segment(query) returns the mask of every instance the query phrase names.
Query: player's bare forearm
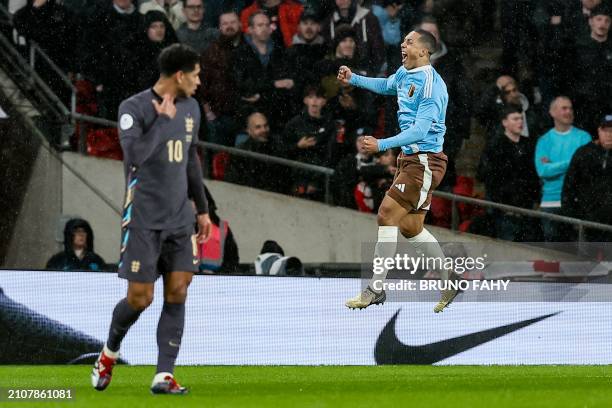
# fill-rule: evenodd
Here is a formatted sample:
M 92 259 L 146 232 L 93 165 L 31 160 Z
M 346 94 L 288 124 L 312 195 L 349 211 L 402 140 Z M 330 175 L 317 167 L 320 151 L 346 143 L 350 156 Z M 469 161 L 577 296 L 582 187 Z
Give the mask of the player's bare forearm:
M 197 221 L 198 229 L 196 239 L 198 243 L 203 243 L 210 235 L 212 224 L 209 214 L 198 214 L 197 217 Z

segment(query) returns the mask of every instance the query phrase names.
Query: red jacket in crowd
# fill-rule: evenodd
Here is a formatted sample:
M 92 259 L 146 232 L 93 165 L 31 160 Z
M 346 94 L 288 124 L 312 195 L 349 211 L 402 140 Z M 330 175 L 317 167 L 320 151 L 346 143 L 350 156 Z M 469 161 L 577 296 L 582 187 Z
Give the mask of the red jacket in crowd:
M 279 23 L 283 38 L 285 47 L 291 46 L 293 37 L 297 32 L 297 28 L 303 9 L 303 5 L 294 0 L 283 0 L 279 7 L 278 11 Z M 249 26 L 248 21 L 249 17 L 255 12 L 261 9 L 260 2 L 256 0 L 252 5 L 246 8 L 242 11 L 240 16 L 243 30 L 246 32 Z

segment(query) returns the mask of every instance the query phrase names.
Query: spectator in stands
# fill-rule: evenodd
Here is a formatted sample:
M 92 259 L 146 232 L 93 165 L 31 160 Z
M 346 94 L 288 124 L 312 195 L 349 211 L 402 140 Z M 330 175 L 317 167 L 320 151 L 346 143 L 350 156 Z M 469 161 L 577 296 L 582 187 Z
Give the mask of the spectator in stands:
M 465 70 L 462 56 L 452 48 L 447 47 L 441 36 L 437 21 L 431 17 L 426 17 L 421 21 L 420 28 L 431 33 L 437 40 L 437 50 L 430 58 L 432 64 L 436 70 L 444 79 L 448 90 L 449 100 L 446 116 L 446 130 L 443 149 L 448 158 L 446 173 L 438 189 L 450 190 L 455 185 L 457 174 L 455 168 L 455 162 L 464 140 L 470 137 L 472 105 L 473 96 L 471 90 L 472 86 Z
M 318 82 L 318 78 L 314 68 L 317 62 L 324 60 L 328 47 L 320 33 L 321 27 L 319 20 L 316 14 L 305 10 L 300 17 L 300 21 L 297 32 L 292 39 L 292 45 L 287 51 L 287 58 L 290 69 L 296 81 L 296 92 L 303 92 L 306 85 L 311 85 Z
M 576 151 L 570 163 L 563 187 L 562 196 L 562 210 L 565 215 L 586 220 L 612 225 L 612 113 L 604 115 L 597 130 L 598 140 L 581 147 Z M 612 233 L 593 230 L 587 230 L 587 240 L 595 242 L 612 242 Z
M 387 68 L 382 70 L 388 73 L 394 72 L 401 64 L 401 52 L 400 45 L 403 39 L 400 24 L 400 13 L 404 5 L 404 0 L 383 0 L 381 5 L 372 4 L 372 12 L 377 18 L 380 25 L 385 47 L 385 64 Z
M 62 3 L 55 0 L 29 0 L 25 6 L 17 11 L 13 17 L 13 24 L 18 33 L 30 41 L 36 42 L 40 47 L 53 61 L 57 66 L 65 72 L 76 72 L 75 55 L 76 40 L 79 36 L 76 18 Z M 36 66 L 37 72 L 41 73 L 41 69 L 47 64 L 41 63 Z M 56 91 L 56 86 L 51 87 Z
M 248 31 L 246 42 L 236 49 L 233 56 L 233 66 L 234 80 L 238 88 L 243 109 L 261 109 L 270 120 L 274 131 L 278 127 L 295 113 L 295 84 L 285 59 L 284 48 L 275 44 L 271 37 L 272 31 L 269 18 L 264 11 L 259 10 L 250 15 Z
M 94 237 L 93 232 L 89 223 L 82 219 L 75 218 L 68 221 L 65 226 L 64 231 L 64 250 L 52 256 L 47 263 L 46 268 L 51 270 L 74 271 L 98 271 L 106 269 L 106 264 L 104 260 L 94 252 Z
M 210 132 L 209 141 L 230 146 L 234 144 L 234 137 L 239 127 L 234 118 L 237 112 L 237 101 L 240 99 L 237 86 L 232 75 L 232 56 L 236 49 L 243 45 L 245 41 L 241 29 L 238 14 L 233 11 L 221 13 L 219 20 L 220 37 L 215 41 L 211 45 L 202 56 L 201 63 L 201 85 L 199 89 L 199 98 L 203 105 L 206 119 L 209 124 Z
M 328 101 L 328 110 L 331 114 L 332 118 L 338 123 L 342 124 L 344 136 L 343 137 L 350 146 L 352 146 L 357 136 L 357 130 L 365 128 L 375 128 L 377 124 L 377 111 L 374 102 L 374 97 L 371 93 L 361 88 L 357 88 L 350 85 L 341 83 L 338 94 Z
M 497 203 L 532 209 L 539 198 L 540 186 L 534 163 L 535 137 L 523 137 L 524 119 L 520 107 L 509 105 L 504 108 L 501 118 L 503 133 L 489 139 L 481 160 L 478 171 L 478 178 L 484 182 L 488 199 Z M 509 214 L 497 214 L 496 219 L 496 234 L 498 238 L 508 240 L 523 241 L 534 237 L 528 227 L 531 221 L 520 216 Z
M 540 207 L 541 211 L 554 214 L 561 214 L 561 195 L 564 179 L 571 160 L 576 150 L 591 141 L 591 136 L 586 132 L 573 126 L 574 114 L 571 100 L 567 97 L 561 96 L 554 99 L 550 106 L 549 114 L 554 119 L 554 126 L 538 140 L 535 155 L 535 163 L 536 169 L 542 183 L 542 197 Z M 543 218 L 542 223 L 544 238 L 547 242 L 555 242 L 567 239 L 567 235 L 563 233 L 562 225 Z
M 372 195 L 374 207 L 373 212 L 377 211 L 386 193 L 391 186 L 397 171 L 397 159 L 399 151 L 398 149 L 389 149 L 384 152 L 377 154 L 375 166 L 364 168 L 363 175 L 365 181 L 369 183 L 372 189 Z
M 579 31 L 578 26 L 588 27 L 580 12 L 578 22 L 571 14 L 577 4 L 573 2 L 555 1 L 539 2 L 533 17 L 534 25 L 538 32 L 538 40 L 537 53 L 542 57 L 535 59 L 533 68 L 536 72 L 536 78 L 542 99 L 542 106 L 549 106 L 555 96 L 568 93 L 567 84 L 572 80 L 571 76 L 572 66 L 569 62 L 573 59 L 573 48 Z
M 341 83 L 337 79 L 337 73 L 340 66 L 345 65 L 351 67 L 354 72 L 365 76 L 368 73 L 362 64 L 358 54 L 357 43 L 358 37 L 354 29 L 348 25 L 344 25 L 337 28 L 333 42 L 332 48 L 332 52 L 328 57 L 321 61 L 316 65 L 315 69 L 319 76 L 321 84 L 325 90 L 325 94 L 328 99 L 335 97 L 341 89 Z
M 355 190 L 358 184 L 363 180 L 362 173 L 362 169 L 376 165 L 375 157 L 364 150 L 363 137 L 357 137 L 355 140 L 355 151 L 349 153 L 339 161 L 335 167 L 335 172 L 333 181 L 334 201 L 336 205 L 354 209 L 358 209 L 355 197 Z M 371 130 L 361 129 L 363 134 L 371 134 Z M 370 193 L 367 197 L 372 198 Z M 362 187 L 361 191 L 365 191 Z M 371 206 L 373 209 L 373 202 Z
M 567 6 L 568 10 L 568 18 L 570 19 L 574 34 L 577 38 L 590 36 L 590 29 L 588 21 L 592 14 L 592 10 L 601 5 L 604 2 L 601 0 L 581 0 L 580 3 L 576 2 L 568 2 Z
M 501 28 L 502 51 L 501 62 L 503 71 L 516 77 L 524 71 L 529 70 L 533 65 L 535 54 L 533 44 L 537 37 L 536 30 L 533 24 L 532 17 L 534 13 L 535 5 L 536 1 L 522 0 L 505 0 L 501 2 L 500 22 Z M 523 80 L 525 79 L 522 75 L 519 79 Z
M 211 27 L 219 27 L 219 20 L 221 15 L 225 13 L 232 12 L 240 13 L 245 8 L 245 4 L 250 4 L 251 0 L 205 0 L 206 11 L 204 18 L 205 24 Z
M 271 34 L 274 41 L 278 46 L 285 47 L 290 47 L 292 44 L 292 40 L 297 31 L 299 20 L 304 8 L 302 4 L 294 0 L 255 0 L 251 6 L 245 8 L 241 14 L 241 21 L 243 29 L 246 30 L 250 25 L 250 17 L 256 12 L 263 11 L 270 17 Z
M 233 183 L 270 191 L 285 192 L 285 181 L 283 175 L 287 170 L 274 164 L 269 164 L 262 161 L 236 156 L 232 156 L 230 160 L 229 167 L 226 174 L 225 180 Z M 262 112 L 256 112 L 248 115 L 246 131 L 249 137 L 246 141 L 239 145 L 237 148 L 267 155 L 278 155 L 276 137 L 271 136 L 267 118 Z
M 215 41 L 219 35 L 218 29 L 207 26 L 204 22 L 204 18 L 205 8 L 203 0 L 184 0 L 183 12 L 186 20 L 176 31 L 179 41 L 192 47 L 201 54 L 205 52 L 214 40 Z
M 183 0 L 146 0 L 142 2 L 141 1 L 139 9 L 140 14 L 145 15 L 150 11 L 154 10 L 162 12 L 165 14 L 168 20 L 172 25 L 174 30 L 178 29 L 186 20 L 186 17 L 183 11 Z
M 358 0 L 335 0 L 336 6 L 334 12 L 325 19 L 322 25 L 322 33 L 328 42 L 335 41 L 340 26 L 347 25 L 354 28 L 356 35 L 357 54 L 360 59 L 360 63 L 370 75 L 376 75 L 380 72 L 384 62 L 385 56 L 385 48 L 383 38 L 378 20 L 371 10 L 360 5 Z
M 236 274 L 239 270 L 239 254 L 238 247 L 230 227 L 228 221 L 220 218 L 217 212 L 217 206 L 208 188 L 205 185 L 205 191 L 208 204 L 209 215 L 211 220 L 211 231 L 208 239 L 199 245 L 199 249 L 198 253 L 200 261 L 199 271 L 206 273 L 225 274 Z
M 598 118 L 611 109 L 612 81 L 612 39 L 609 35 L 611 22 L 610 11 L 607 6 L 601 5 L 592 9 L 589 19 L 590 35 L 581 38 L 577 41 L 574 77 L 575 81 L 577 114 L 578 121 L 587 131 L 595 133 Z
M 128 82 L 130 88 L 122 90 L 125 95 L 130 95 L 141 91 L 154 85 L 159 77 L 158 56 L 164 48 L 178 41 L 170 23 L 167 19 L 165 14 L 156 10 L 148 12 L 143 18 L 143 31 L 125 42 L 122 50 L 124 65 L 130 68 L 125 74 L 130 79 Z
M 321 166 L 328 166 L 331 153 L 332 145 L 334 141 L 335 127 L 332 121 L 323 111 L 327 101 L 322 88 L 309 86 L 305 89 L 303 98 L 304 108 L 303 112 L 290 120 L 285 127 L 282 140 L 284 154 L 290 159 Z M 320 176 L 300 169 L 293 172 L 293 192 L 297 195 L 315 199 L 322 198 L 324 186 Z
M 498 77 L 495 84 L 483 94 L 474 108 L 474 112 L 476 117 L 485 128 L 487 135 L 496 135 L 500 129 L 499 116 L 505 107 L 509 105 L 515 105 L 521 107 L 523 118 L 523 124 L 521 135 L 527 137 L 531 136 L 536 137 L 541 134 L 540 116 L 531 105 L 527 97 L 521 92 L 515 79 L 507 75 L 503 75 Z
M 85 78 L 94 83 L 98 96 L 98 115 L 113 120 L 117 119 L 118 104 L 130 93 L 125 93 L 125 89 L 131 89 L 129 67 L 124 64 L 122 47 L 127 39 L 136 35 L 140 32 L 142 25 L 142 16 L 137 12 L 132 0 L 115 0 L 110 4 L 100 4 L 85 26 L 83 38 L 80 45 L 81 70 Z

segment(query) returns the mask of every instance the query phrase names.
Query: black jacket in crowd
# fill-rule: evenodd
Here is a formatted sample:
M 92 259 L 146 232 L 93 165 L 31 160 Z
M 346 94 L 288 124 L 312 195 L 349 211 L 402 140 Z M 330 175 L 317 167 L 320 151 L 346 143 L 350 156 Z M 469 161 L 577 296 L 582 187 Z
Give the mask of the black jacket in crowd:
M 500 118 L 502 112 L 505 106 L 505 104 L 502 98 L 500 89 L 495 84 L 482 93 L 474 105 L 474 116 L 481 124 L 485 128 L 487 137 L 491 136 L 503 131 Z M 526 119 L 525 125 L 528 128 L 529 134 L 532 138 L 538 138 L 543 132 L 541 114 L 537 106 L 532 105 L 524 94 L 521 97 L 521 107 L 524 111 L 524 116 Z
M 536 10 L 532 17 L 533 22 L 538 34 L 538 40 L 537 51 L 540 57 L 535 59 L 535 67 L 540 81 L 547 83 L 539 85 L 549 89 L 543 91 L 551 93 L 550 98 L 561 94 L 570 96 L 571 90 L 565 88 L 571 80 L 573 67 L 572 60 L 576 39 L 584 35 L 588 35 L 588 23 L 582 14 L 580 2 L 571 2 L 564 0 L 550 0 L 536 5 Z M 561 18 L 560 24 L 553 24 L 551 20 L 554 15 Z
M 338 163 L 336 167 L 333 181 L 334 189 L 334 201 L 336 205 L 356 209 L 357 207 L 355 200 L 354 191 L 357 184 L 362 181 L 367 182 L 371 189 L 376 209 L 387 189 L 387 183 L 393 180 L 393 175 L 389 173 L 387 166 L 377 164 L 374 157 L 370 156 L 366 158 L 361 157 L 354 153 L 351 153 L 344 156 Z
M 612 36 L 608 37 L 607 41 L 601 43 L 594 40 L 589 36 L 580 38 L 577 42 L 573 63 L 574 71 L 574 80 L 570 85 L 574 87 L 577 107 L 577 121 L 584 128 L 591 132 L 595 131 L 597 121 L 612 108 Z
M 356 135 L 358 129 L 366 127 L 371 128 L 376 128 L 377 124 L 377 110 L 374 103 L 374 95 L 370 92 L 364 89 L 350 86 L 351 87 L 341 87 L 338 94 L 328 101 L 326 108 L 335 120 L 344 120 L 346 136 L 346 142 L 353 148 Z M 341 101 L 348 97 L 354 102 L 354 106 L 343 105 Z
M 481 158 L 478 170 L 478 179 L 484 182 L 488 197 L 491 201 L 525 208 L 532 208 L 539 201 L 540 193 L 540 182 L 535 167 L 534 157 L 535 153 L 535 137 L 520 137 L 519 142 L 514 143 L 502 133 L 495 136 L 489 140 Z
M 335 140 L 335 126 L 328 116 L 323 115 L 321 118 L 315 118 L 310 116 L 305 109 L 302 113 L 292 118 L 286 125 L 282 140 L 282 150 L 289 159 L 311 164 L 322 166 L 328 166 L 332 151 L 332 144 Z M 297 147 L 298 141 L 305 136 L 314 136 L 317 140 L 317 144 L 311 148 L 303 149 Z
M 562 193 L 562 210 L 565 215 L 578 218 L 612 225 L 612 151 L 603 148 L 595 141 L 581 147 L 575 152 L 565 177 Z
M 452 49 L 447 48 L 444 42 L 440 42 L 440 50 L 436 53 L 441 55 L 434 60 L 432 65 L 444 80 L 448 89 L 449 99 L 446 116 L 446 122 L 447 130 L 445 135 L 444 148 L 444 152 L 449 156 L 456 156 L 463 140 L 469 138 L 473 99 L 470 80 L 467 76 L 461 55 Z
M 286 187 L 287 181 L 283 175 L 288 173 L 286 168 L 275 164 L 269 164 L 261 161 L 233 155 L 231 157 L 227 171 L 224 179 L 226 181 L 254 188 L 283 193 L 286 191 Z M 278 154 L 276 137 L 272 137 L 266 142 L 260 142 L 250 137 L 237 148 L 267 155 L 277 156 Z
M 94 271 L 105 270 L 107 267 L 105 261 L 98 255 L 94 251 L 94 238 L 92 229 L 87 221 L 80 219 L 72 219 L 66 223 L 64 231 L 64 251 L 58 253 L 52 256 L 47 262 L 46 269 L 66 271 Z M 83 228 L 87 233 L 87 247 L 84 251 L 83 259 L 79 259 L 72 248 L 74 232 L 78 228 Z
M 295 85 L 292 90 L 274 88 L 274 81 L 282 79 L 293 79 L 286 60 L 286 54 L 281 46 L 274 45 L 267 65 L 262 64 L 257 53 L 246 40 L 233 53 L 232 63 L 233 67 L 233 79 L 238 88 L 239 97 L 251 97 L 259 93 L 260 98 L 254 105 L 241 100 L 244 109 L 250 107 L 263 110 L 267 117 L 272 128 L 277 129 L 281 124 L 295 113 L 297 97 Z
M 33 6 L 33 0 L 28 0 L 27 4 L 16 12 L 13 17 L 14 28 L 28 40 L 35 41 L 60 68 L 66 72 L 75 72 L 76 68 L 75 57 L 75 48 L 79 33 L 76 17 L 64 6 L 54 0 L 49 0 L 43 5 L 37 8 Z M 42 62 L 37 66 L 37 70 L 46 67 L 46 63 Z
M 129 87 L 124 92 L 124 99 L 145 89 L 152 87 L 157 81 L 159 77 L 158 59 L 159 55 L 164 48 L 178 41 L 176 34 L 172 26 L 163 15 L 160 11 L 154 10 L 147 13 L 143 20 L 141 31 L 127 39 L 123 45 L 121 57 L 124 62 L 125 66 L 130 68 L 125 73 Z M 153 19 L 152 14 L 158 19 L 162 18 L 166 28 L 166 34 L 164 40 L 160 42 L 155 42 L 150 40 L 147 33 L 150 22 Z
M 124 97 L 124 90 L 131 87 L 129 71 L 132 69 L 124 64 L 123 53 L 123 46 L 127 40 L 140 32 L 142 25 L 142 15 L 136 10 L 130 14 L 121 14 L 115 10 L 112 4 L 103 3 L 93 14 L 87 22 L 84 28 L 83 37 L 80 44 L 81 70 L 85 77 L 96 85 L 103 85 L 104 88 L 100 96 L 103 110 L 101 114 L 112 120 L 116 120 L 118 107 Z
M 318 76 L 315 70 L 315 64 L 325 58 L 328 49 L 328 45 L 324 43 L 323 37 L 319 37 L 309 44 L 304 42 L 300 37 L 296 35 L 293 40 L 292 46 L 286 50 L 286 58 L 290 72 L 292 72 L 297 88 L 296 93 L 301 96 L 306 85 L 318 84 L 319 80 Z

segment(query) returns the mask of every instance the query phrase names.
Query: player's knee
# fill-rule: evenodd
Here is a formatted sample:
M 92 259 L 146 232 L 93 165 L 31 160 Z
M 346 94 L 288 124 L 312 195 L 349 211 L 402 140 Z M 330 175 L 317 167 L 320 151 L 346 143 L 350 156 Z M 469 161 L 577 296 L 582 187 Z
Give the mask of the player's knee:
M 143 293 L 128 295 L 128 304 L 134 309 L 139 310 L 143 310 L 150 306 L 153 300 L 153 293 L 147 293 Z
M 172 303 L 184 303 L 186 299 L 187 295 L 187 290 L 190 283 L 192 279 L 188 279 L 175 284 L 171 287 L 166 290 L 165 295 L 165 301 Z
M 377 217 L 377 221 L 379 226 L 391 226 L 396 225 L 393 215 L 393 211 L 388 207 L 383 204 L 381 204 L 378 210 Z
M 187 285 L 181 285 L 173 288 L 165 293 L 165 301 L 171 303 L 183 303 L 186 301 L 187 293 Z
M 406 238 L 411 238 L 420 234 L 423 229 L 423 223 L 417 218 L 413 216 L 408 216 L 410 217 L 405 217 L 401 220 L 400 225 L 400 233 Z
M 423 227 L 421 225 L 420 227 L 415 225 L 410 225 L 406 226 L 400 226 L 400 231 L 402 235 L 406 238 L 411 238 L 417 235 L 422 231 Z

